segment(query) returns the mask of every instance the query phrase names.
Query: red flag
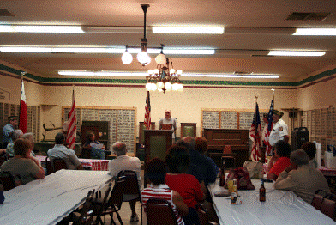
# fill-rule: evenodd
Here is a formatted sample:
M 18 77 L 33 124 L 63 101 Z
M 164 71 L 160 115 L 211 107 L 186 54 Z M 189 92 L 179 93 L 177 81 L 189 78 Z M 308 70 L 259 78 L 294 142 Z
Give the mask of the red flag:
M 261 123 L 259 109 L 258 105 L 256 102 L 254 118 L 249 133 L 250 138 L 253 142 L 251 153 L 251 159 L 254 161 L 259 161 L 261 158 L 260 150 L 261 142 Z
M 20 110 L 19 128 L 23 133 L 26 133 L 27 131 L 27 109 L 26 96 L 25 94 L 24 83 L 22 79 L 21 84 L 21 93 Z
M 69 149 L 75 149 L 75 145 L 76 131 L 76 121 L 75 104 L 75 92 L 73 89 L 72 104 L 69 114 L 68 123 L 69 123 L 67 135 L 67 139 L 66 141 L 69 145 Z
M 147 97 L 146 102 L 147 104 L 145 108 L 146 112 L 145 113 L 144 125 L 145 124 L 147 130 L 151 129 L 150 128 L 151 122 L 151 118 L 150 111 L 151 113 L 150 98 L 149 91 L 147 91 Z

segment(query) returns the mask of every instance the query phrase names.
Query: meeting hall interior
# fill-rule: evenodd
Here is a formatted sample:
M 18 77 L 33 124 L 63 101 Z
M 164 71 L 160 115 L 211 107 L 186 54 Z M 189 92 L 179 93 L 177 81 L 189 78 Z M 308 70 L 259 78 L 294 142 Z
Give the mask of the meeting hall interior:
M 225 169 L 243 167 L 245 161 L 259 161 L 266 165 L 272 154 L 263 148 L 255 149 L 256 139 L 251 138 L 251 128 L 256 135 L 256 104 L 261 132 L 269 120 L 263 121 L 263 115 L 276 110 L 285 124 L 287 133 L 285 141 L 291 145 L 292 153 L 301 147 L 304 142 L 316 143 L 316 153 L 317 167 L 327 180 L 332 197 L 323 197 L 321 203 L 333 205 L 331 214 L 303 200 L 292 191 L 274 190 L 275 181 L 265 182 L 267 201 L 263 204 L 259 202 L 260 179 L 251 179 L 255 187 L 254 191 L 238 191 L 242 203 L 233 206 L 228 198 L 213 196 L 224 188 L 218 185 L 218 179 L 205 186 L 215 217 L 210 223 L 228 224 L 335 224 L 336 216 L 336 82 L 336 0 L 220 0 L 206 1 L 150 0 L 146 1 L 86 0 L 69 1 L 65 0 L 1 0 L 0 6 L 0 123 L 1 129 L 9 123 L 9 118 L 15 115 L 17 129 L 21 128 L 22 121 L 27 120 L 24 133 L 33 133 L 33 146 L 32 154 L 45 171 L 45 179 L 38 179 L 4 192 L 4 204 L 0 204 L 0 224 L 14 224 L 24 220 L 29 224 L 51 224 L 62 223 L 76 212 L 80 216 L 90 197 L 88 191 L 98 191 L 110 181 L 109 163 L 119 157 L 113 143 L 125 143 L 127 155 L 139 158 L 141 162 L 141 192 L 148 183 L 144 179 L 146 163 L 157 157 L 164 161 L 172 144 L 191 141 L 187 138 L 205 137 L 207 141 L 207 156 L 221 171 L 224 163 Z M 58 134 L 63 131 L 66 141 L 72 127 L 72 148 L 81 164 L 81 170 L 64 170 L 48 172 L 47 164 L 54 170 L 48 150 L 53 148 Z M 139 218 L 135 218 L 126 202 L 120 211 L 124 224 L 145 224 L 146 214 L 138 201 L 135 209 Z M 95 156 L 85 146 L 91 133 L 96 140 L 98 148 L 102 148 L 103 155 Z M 176 125 L 165 126 L 161 122 L 167 120 L 167 112 Z M 26 104 L 26 116 L 21 118 L 22 104 Z M 7 140 L 0 134 L 0 142 L 7 145 Z M 96 212 L 94 220 L 104 216 Z M 110 218 L 101 223 L 112 223 Z M 159 218 L 153 224 L 161 224 Z M 268 169 L 263 165 L 263 172 Z

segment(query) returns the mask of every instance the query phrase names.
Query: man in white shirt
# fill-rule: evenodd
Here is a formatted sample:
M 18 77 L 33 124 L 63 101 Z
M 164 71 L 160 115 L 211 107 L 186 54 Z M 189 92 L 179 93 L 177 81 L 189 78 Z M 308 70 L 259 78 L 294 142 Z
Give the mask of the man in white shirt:
M 78 169 L 78 170 L 82 169 L 81 163 L 75 154 L 75 151 L 71 149 L 66 148 L 64 145 L 65 141 L 65 137 L 63 133 L 62 132 L 58 132 L 55 138 L 55 144 L 54 148 L 48 150 L 47 154 L 50 158 L 51 161 L 56 158 L 60 158 L 64 160 L 67 165 L 68 169 L 72 169 L 73 170 Z
M 172 136 L 173 142 L 176 137 L 176 131 L 177 129 L 176 120 L 175 118 L 171 118 L 171 112 L 170 110 L 166 110 L 165 113 L 165 118 L 161 118 L 159 122 L 159 130 L 171 130 L 173 131 Z
M 111 174 L 114 179 L 118 174 L 118 173 L 125 170 L 129 170 L 133 171 L 137 174 L 138 182 L 140 185 L 141 183 L 141 162 L 138 157 L 133 157 L 126 155 L 127 151 L 126 145 L 125 143 L 117 142 L 112 145 L 112 149 L 117 156 L 117 158 L 109 162 L 109 170 Z M 135 207 L 136 201 L 134 200 L 129 201 L 129 202 L 132 213 L 130 220 L 130 222 L 137 222 L 140 220 L 139 219 L 135 211 Z
M 273 113 L 273 129 L 270 134 L 269 138 L 269 142 L 272 146 L 280 140 L 285 140 L 283 141 L 288 142 L 289 138 L 288 135 L 288 127 L 285 123 L 281 118 L 282 117 L 284 113 L 277 110 L 274 110 Z

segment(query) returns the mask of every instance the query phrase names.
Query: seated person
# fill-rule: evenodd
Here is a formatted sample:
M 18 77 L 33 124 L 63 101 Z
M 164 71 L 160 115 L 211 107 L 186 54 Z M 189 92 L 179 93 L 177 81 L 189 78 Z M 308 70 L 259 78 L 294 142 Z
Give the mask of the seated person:
M 28 141 L 29 141 L 29 142 L 31 145 L 32 150 L 31 152 L 32 160 L 33 160 L 39 164 L 41 167 L 41 165 L 40 161 L 36 158 L 35 159 L 35 155 L 33 151 L 34 149 L 34 134 L 31 132 L 27 132 L 29 133 L 26 133 L 22 135 L 22 139 L 24 139 Z
M 45 177 L 45 173 L 43 168 L 39 166 L 39 164 L 33 161 L 31 154 L 32 148 L 31 149 L 31 145 L 27 140 L 21 139 L 20 138 L 15 141 L 14 146 L 14 150 L 15 156 L 7 161 L 1 166 L 0 171 L 9 172 L 13 175 L 15 176 L 19 175 L 21 180 L 21 184 L 26 184 L 35 179 L 44 179 Z
M 272 166 L 267 174 L 267 179 L 271 179 L 276 180 L 281 172 L 283 172 L 285 168 L 291 166 L 290 158 L 291 150 L 291 145 L 286 142 L 282 140 L 281 140 L 274 145 L 274 147 L 273 151 L 274 155 L 270 161 L 270 163 Z
M 63 133 L 62 132 L 58 132 L 55 138 L 55 144 L 54 148 L 48 150 L 47 154 L 52 162 L 55 158 L 60 158 L 64 160 L 67 165 L 67 168 L 71 170 L 78 169 L 76 170 L 80 170 L 82 169 L 81 162 L 80 162 L 75 154 L 75 151 L 71 149 L 66 148 L 64 145 L 65 141 L 65 137 Z
M 117 156 L 117 158 L 109 162 L 109 170 L 112 176 L 113 177 L 117 177 L 118 173 L 124 170 L 130 170 L 136 172 L 138 180 L 139 186 L 141 183 L 141 162 L 139 158 L 126 155 L 127 151 L 126 144 L 119 142 L 112 144 L 112 149 Z M 129 201 L 129 203 L 132 213 L 131 217 L 130 222 L 136 222 L 140 221 L 136 213 L 135 208 L 136 201 L 131 200 L 133 201 Z
M 12 136 L 13 143 L 8 143 L 6 150 L 6 154 L 7 154 L 9 158 L 14 157 L 14 142 L 23 135 L 23 132 L 20 130 L 15 130 Z
M 82 151 L 86 152 L 87 153 L 82 155 L 85 156 L 89 156 L 93 159 L 100 159 L 104 160 L 105 158 L 105 146 L 96 140 L 95 139 L 95 135 L 92 133 L 88 133 L 86 143 L 84 143 Z M 100 148 L 94 146 L 98 146 L 101 145 L 103 146 Z
M 316 151 L 316 147 L 315 143 L 309 142 L 307 142 L 303 144 L 301 148 L 306 152 L 309 157 L 309 166 L 313 168 L 317 168 L 317 162 L 315 158 Z
M 191 137 L 186 137 L 179 141 L 178 144 L 179 145 L 185 146 L 188 150 L 190 155 L 190 167 L 188 173 L 194 175 L 200 182 L 204 182 L 205 187 L 206 186 L 211 183 L 214 183 L 217 177 L 217 166 L 214 166 L 213 162 L 212 162 L 205 156 L 203 152 L 199 152 L 205 150 L 200 147 L 197 148 L 197 150 L 195 149 L 196 145 L 195 142 L 195 138 Z
M 149 198 L 162 198 L 166 200 L 170 203 L 175 214 L 177 218 L 177 224 L 182 225 L 184 224 L 182 216 L 188 214 L 188 206 L 184 203 L 182 198 L 179 193 L 170 189 L 168 185 L 165 184 L 166 168 L 165 163 L 161 160 L 157 158 L 154 159 L 145 164 L 145 173 L 148 180 L 149 185 L 141 193 L 141 201 L 145 211 L 146 211 L 146 203 Z M 165 218 L 158 218 L 158 220 Z
M 205 186 L 200 184 L 198 180 L 192 175 L 187 173 L 189 168 L 190 160 L 190 156 L 188 151 L 186 147 L 174 145 L 170 148 L 169 153 L 166 157 L 166 162 L 170 171 L 166 175 L 165 183 L 169 186 L 170 189 L 176 191 L 180 194 L 183 199 L 184 203 L 189 207 L 189 211 L 188 215 L 184 216 L 183 219 L 186 225 L 191 224 L 200 224 L 199 218 L 196 209 L 196 205 L 201 202 L 205 200 L 206 189 Z
M 306 202 L 310 204 L 314 198 L 315 192 L 319 190 L 330 192 L 326 179 L 320 171 L 316 169 L 309 166 L 309 158 L 305 151 L 301 149 L 292 152 L 290 158 L 292 166 L 288 167 L 281 173 L 280 173 L 279 177 L 274 184 L 274 188 L 279 190 L 283 190 L 292 191 L 300 197 Z

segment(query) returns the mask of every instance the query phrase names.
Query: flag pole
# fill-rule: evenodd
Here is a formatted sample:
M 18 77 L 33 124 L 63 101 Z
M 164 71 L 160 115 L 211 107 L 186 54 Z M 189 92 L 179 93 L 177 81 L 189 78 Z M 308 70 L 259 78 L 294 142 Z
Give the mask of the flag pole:
M 273 109 L 274 107 L 274 93 L 275 89 L 274 88 L 270 89 L 273 91 L 273 97 L 272 95 L 273 99 Z

